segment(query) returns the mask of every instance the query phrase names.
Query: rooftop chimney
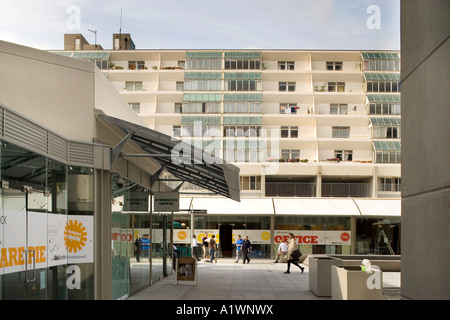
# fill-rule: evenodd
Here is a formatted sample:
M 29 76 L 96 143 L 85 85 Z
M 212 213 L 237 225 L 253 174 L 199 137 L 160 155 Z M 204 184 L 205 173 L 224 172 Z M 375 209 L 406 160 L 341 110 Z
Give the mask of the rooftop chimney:
M 97 44 L 98 45 L 93 45 L 89 44 L 82 34 L 64 34 L 64 50 L 69 51 L 95 50 L 103 50 L 102 46 Z
M 132 39 L 131 38 L 130 34 L 125 34 L 119 33 L 121 34 L 113 34 L 113 49 L 116 50 L 135 50 L 135 45 Z

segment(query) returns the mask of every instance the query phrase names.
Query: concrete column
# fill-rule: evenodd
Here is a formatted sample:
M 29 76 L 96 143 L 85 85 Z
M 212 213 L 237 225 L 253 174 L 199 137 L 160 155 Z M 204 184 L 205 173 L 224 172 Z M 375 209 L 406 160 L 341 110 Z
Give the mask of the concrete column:
M 450 81 L 450 21 L 449 17 L 450 1 L 446 0 L 423 1 L 419 0 L 402 0 L 401 4 L 402 92 L 402 239 L 401 288 L 402 297 L 412 299 L 433 299 L 446 300 L 450 299 L 450 274 L 447 267 L 450 263 L 450 243 L 448 239 L 450 220 L 450 170 L 448 170 L 450 126 L 448 122 L 450 118 L 450 92 L 448 88 Z
M 112 299 L 112 241 L 111 234 L 112 230 L 111 205 L 112 198 L 111 175 L 110 171 L 100 170 L 95 170 L 95 204 L 94 223 L 95 227 L 94 246 L 94 294 L 95 300 L 108 300 Z

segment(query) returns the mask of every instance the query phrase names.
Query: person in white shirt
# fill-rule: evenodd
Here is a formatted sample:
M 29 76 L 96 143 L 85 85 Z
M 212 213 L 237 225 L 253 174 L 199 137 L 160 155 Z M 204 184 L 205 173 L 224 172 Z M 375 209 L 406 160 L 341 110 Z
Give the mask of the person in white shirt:
M 287 244 L 288 242 L 287 240 L 285 241 L 280 243 L 277 254 L 276 255 L 276 261 L 274 261 L 274 263 L 278 263 L 278 259 L 279 260 L 281 256 L 286 256 L 287 254 L 288 248 Z
M 200 261 L 200 260 L 198 256 L 198 242 L 195 235 L 193 235 L 192 245 L 193 255 L 191 256 L 196 257 L 194 258 L 198 260 L 196 261 Z

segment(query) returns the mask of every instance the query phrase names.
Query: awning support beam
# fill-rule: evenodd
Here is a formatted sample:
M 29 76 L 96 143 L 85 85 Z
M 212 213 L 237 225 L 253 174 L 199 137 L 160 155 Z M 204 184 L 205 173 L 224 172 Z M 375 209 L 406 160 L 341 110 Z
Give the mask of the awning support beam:
M 117 159 L 120 155 L 122 150 L 126 144 L 133 135 L 133 133 L 129 132 L 128 133 L 111 151 L 111 167 L 113 164 Z

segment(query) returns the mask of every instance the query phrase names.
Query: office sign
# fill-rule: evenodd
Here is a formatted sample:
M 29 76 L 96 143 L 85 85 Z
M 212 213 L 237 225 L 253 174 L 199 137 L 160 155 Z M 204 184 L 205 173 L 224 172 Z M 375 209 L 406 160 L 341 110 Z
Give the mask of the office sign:
M 154 194 L 154 206 L 153 211 L 158 212 L 179 212 L 179 193 L 177 192 L 160 192 Z

